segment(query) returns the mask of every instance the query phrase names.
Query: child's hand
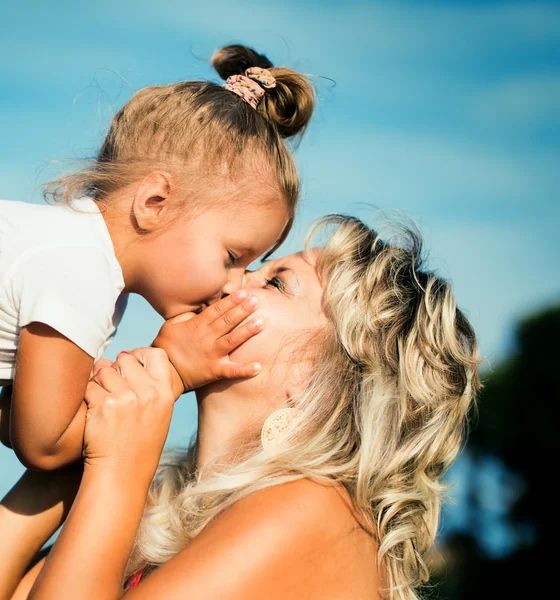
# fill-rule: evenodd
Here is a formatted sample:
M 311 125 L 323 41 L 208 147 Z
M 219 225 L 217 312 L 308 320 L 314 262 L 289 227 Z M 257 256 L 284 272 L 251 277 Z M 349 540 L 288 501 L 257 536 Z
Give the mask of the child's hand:
M 174 318 L 164 323 L 152 345 L 165 350 L 183 385 L 183 389 L 178 392 L 183 393 L 220 379 L 229 379 L 255 376 L 261 369 L 260 363 L 241 364 L 233 363 L 229 357 L 230 352 L 261 331 L 264 323 L 258 318 L 239 326 L 258 306 L 257 298 L 249 296 L 246 290 L 240 290 L 213 304 L 198 315 L 191 313 Z

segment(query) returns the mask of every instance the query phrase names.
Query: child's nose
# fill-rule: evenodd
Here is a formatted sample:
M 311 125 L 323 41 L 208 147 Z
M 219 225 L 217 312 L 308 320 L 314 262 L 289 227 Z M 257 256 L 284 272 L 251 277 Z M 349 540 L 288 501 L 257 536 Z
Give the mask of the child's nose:
M 222 289 L 222 295 L 228 295 L 233 293 L 242 287 L 244 283 L 244 271 L 240 269 L 238 270 L 234 270 L 230 271 L 230 275 L 227 282 L 225 284 Z

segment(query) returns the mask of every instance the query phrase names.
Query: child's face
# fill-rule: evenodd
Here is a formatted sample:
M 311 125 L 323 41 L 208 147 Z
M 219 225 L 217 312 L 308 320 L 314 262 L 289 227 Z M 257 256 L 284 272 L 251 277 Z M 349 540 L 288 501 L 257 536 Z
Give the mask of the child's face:
M 288 210 L 280 201 L 260 204 L 240 202 L 232 206 L 219 206 L 207 209 L 194 218 L 179 218 L 158 235 L 149 236 L 143 240 L 142 264 L 140 264 L 142 289 L 135 289 L 166 319 L 185 312 L 195 311 L 240 288 L 242 284 L 244 272 L 248 265 L 273 246 L 286 226 L 288 218 Z

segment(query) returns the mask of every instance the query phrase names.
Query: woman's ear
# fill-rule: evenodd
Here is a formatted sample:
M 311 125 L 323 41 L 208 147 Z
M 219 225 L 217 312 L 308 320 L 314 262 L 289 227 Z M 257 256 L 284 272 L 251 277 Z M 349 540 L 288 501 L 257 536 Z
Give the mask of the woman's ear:
M 164 171 L 154 171 L 149 174 L 142 180 L 135 193 L 132 204 L 132 215 L 139 230 L 143 232 L 150 232 L 155 230 L 161 225 L 162 219 L 165 213 L 169 208 L 173 180 L 171 175 Z

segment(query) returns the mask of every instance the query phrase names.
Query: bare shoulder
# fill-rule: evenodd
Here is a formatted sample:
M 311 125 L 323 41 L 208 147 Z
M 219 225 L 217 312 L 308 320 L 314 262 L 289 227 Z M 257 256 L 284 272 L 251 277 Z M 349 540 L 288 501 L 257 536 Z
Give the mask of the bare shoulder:
M 335 486 L 303 479 L 270 487 L 252 493 L 236 502 L 217 517 L 182 551 L 137 587 L 130 598 L 158 597 L 163 599 L 172 598 L 182 590 L 188 589 L 190 598 L 225 598 L 229 600 L 259 598 L 316 597 L 337 599 L 345 597 L 360 598 L 376 598 L 379 583 L 376 566 L 376 547 L 371 537 L 360 528 L 354 516 L 349 498 Z
M 342 533 L 348 529 L 353 529 L 357 524 L 353 515 L 350 498 L 344 490 L 332 484 L 322 484 L 306 478 L 266 488 L 253 493 L 236 503 L 223 516 L 224 520 L 234 519 L 237 523 L 241 519 L 250 528 L 271 528 L 270 534 L 276 531 L 288 541 L 293 537 L 300 543 L 307 539 L 314 544 L 321 543 L 325 538 Z

